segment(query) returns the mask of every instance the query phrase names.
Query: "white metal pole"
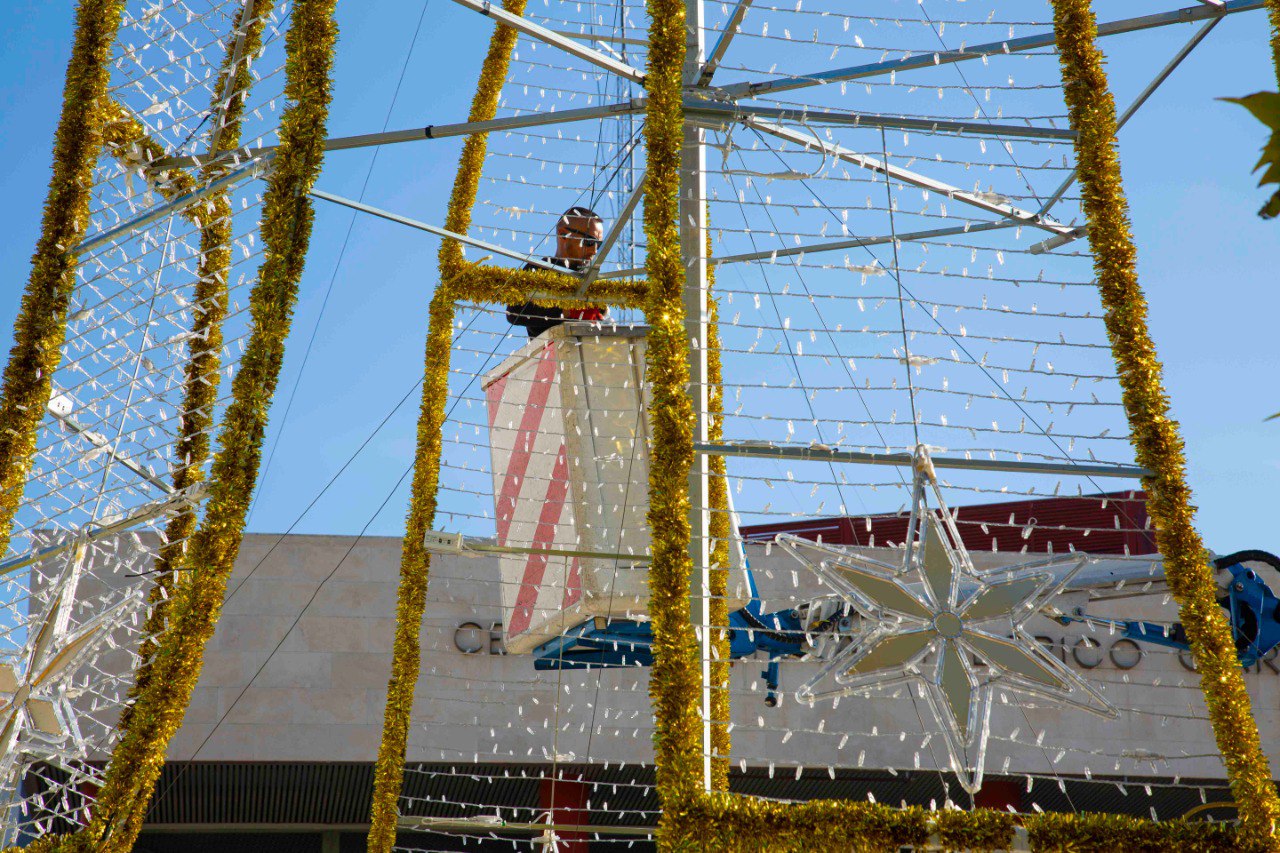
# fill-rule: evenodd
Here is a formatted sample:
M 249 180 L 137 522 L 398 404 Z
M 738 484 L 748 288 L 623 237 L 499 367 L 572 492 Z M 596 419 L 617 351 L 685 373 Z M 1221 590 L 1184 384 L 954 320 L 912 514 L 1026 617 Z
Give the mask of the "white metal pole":
M 706 160 L 703 128 L 691 122 L 685 122 L 682 147 L 679 216 L 682 259 L 686 269 L 684 300 L 689 346 L 690 394 L 695 414 L 693 441 L 699 445 L 709 439 L 707 336 L 708 328 L 706 226 Z M 699 453 L 694 456 L 689 479 L 692 572 L 691 583 L 691 618 L 699 637 L 702 689 L 700 705 L 702 718 L 703 785 L 709 791 L 711 780 L 711 638 L 709 580 L 710 546 L 709 456 Z M 685 86 L 694 84 L 701 74 L 704 52 L 702 0 L 685 0 L 687 45 L 684 78 Z

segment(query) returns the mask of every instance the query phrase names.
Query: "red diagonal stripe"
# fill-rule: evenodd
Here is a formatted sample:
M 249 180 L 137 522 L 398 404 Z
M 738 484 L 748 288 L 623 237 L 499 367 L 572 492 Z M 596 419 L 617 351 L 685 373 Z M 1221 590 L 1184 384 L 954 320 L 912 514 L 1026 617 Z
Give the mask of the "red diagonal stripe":
M 538 549 L 551 547 L 555 538 L 556 527 L 562 512 L 568 488 L 567 455 L 563 443 L 560 448 L 547 490 L 531 547 Z M 549 558 L 543 553 L 529 555 L 509 627 L 509 636 L 521 633 L 529 628 Z
M 551 388 L 555 367 L 553 343 L 548 342 L 542 353 L 527 400 L 496 506 L 496 529 L 498 545 L 505 545 L 521 487 L 527 470 Z

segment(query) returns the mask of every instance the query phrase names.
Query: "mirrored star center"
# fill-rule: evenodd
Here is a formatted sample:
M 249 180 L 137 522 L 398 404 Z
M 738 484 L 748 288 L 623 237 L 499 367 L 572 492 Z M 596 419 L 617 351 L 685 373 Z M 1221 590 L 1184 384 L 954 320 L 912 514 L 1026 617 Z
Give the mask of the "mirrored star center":
M 936 615 L 933 622 L 933 630 L 941 637 L 947 639 L 957 639 L 964 631 L 964 624 L 962 619 L 955 613 L 948 611 L 943 611 Z

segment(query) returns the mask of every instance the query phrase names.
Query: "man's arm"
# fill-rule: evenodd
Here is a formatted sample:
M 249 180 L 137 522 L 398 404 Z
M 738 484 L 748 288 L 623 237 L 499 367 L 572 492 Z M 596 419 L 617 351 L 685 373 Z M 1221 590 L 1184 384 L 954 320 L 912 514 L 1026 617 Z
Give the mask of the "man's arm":
M 563 322 L 563 314 L 560 308 L 540 306 L 529 302 L 521 304 L 507 306 L 507 320 L 510 324 L 526 327 L 529 337 L 536 337 L 548 329 Z

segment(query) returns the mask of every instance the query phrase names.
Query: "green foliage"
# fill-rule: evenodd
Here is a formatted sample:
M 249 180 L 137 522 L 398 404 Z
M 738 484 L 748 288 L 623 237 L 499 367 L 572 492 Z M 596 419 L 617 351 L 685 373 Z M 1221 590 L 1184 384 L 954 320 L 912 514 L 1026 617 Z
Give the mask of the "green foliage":
M 1223 100 L 1242 105 L 1273 131 L 1270 140 L 1263 146 L 1262 155 L 1253 171 L 1264 170 L 1258 186 L 1273 184 L 1280 185 L 1280 93 L 1270 92 L 1259 92 L 1240 98 L 1224 98 Z M 1280 190 L 1277 190 L 1260 211 L 1259 215 L 1266 220 L 1280 216 Z

